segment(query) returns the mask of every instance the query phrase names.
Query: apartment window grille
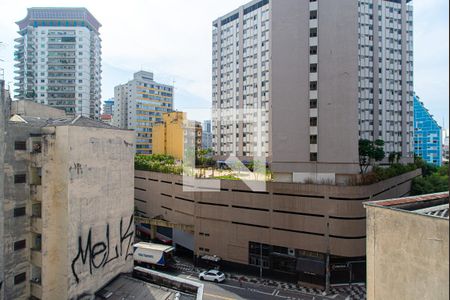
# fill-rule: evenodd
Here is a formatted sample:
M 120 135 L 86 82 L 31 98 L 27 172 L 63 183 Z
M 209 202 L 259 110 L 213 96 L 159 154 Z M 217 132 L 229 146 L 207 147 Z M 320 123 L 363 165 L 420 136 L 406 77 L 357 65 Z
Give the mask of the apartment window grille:
M 14 277 L 14 284 L 17 285 L 26 281 L 26 272 L 24 272 L 19 274 Z
M 23 216 L 26 214 L 26 207 L 17 207 L 19 208 L 14 208 L 13 215 L 14 217 L 18 217 Z
M 26 150 L 26 142 L 24 141 L 15 141 L 14 148 L 16 150 Z
M 14 244 L 14 251 L 16 251 L 24 249 L 26 246 L 26 240 L 19 240 L 21 241 L 16 241 Z
M 26 174 L 16 174 L 18 175 L 14 175 L 14 183 L 17 184 L 22 183 L 26 183 Z

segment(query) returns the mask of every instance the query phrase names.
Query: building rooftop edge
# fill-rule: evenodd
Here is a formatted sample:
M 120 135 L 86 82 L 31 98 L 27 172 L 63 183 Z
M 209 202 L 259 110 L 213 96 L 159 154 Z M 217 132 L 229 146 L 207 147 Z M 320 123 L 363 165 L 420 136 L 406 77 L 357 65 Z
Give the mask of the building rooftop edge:
M 372 207 L 396 210 L 399 211 L 412 213 L 425 216 L 433 217 L 437 217 L 443 219 L 448 219 L 449 193 L 447 190 L 447 192 L 443 192 L 431 194 L 407 197 L 391 199 L 365 202 L 363 203 L 364 207 Z M 446 206 L 446 210 L 445 215 L 431 214 L 435 211 L 440 210 L 444 210 L 442 206 Z
M 32 7 L 27 9 L 27 13 L 26 17 L 19 21 L 15 22 L 21 30 L 28 26 L 32 20 L 44 19 L 43 18 L 39 18 L 33 15 L 33 12 L 42 11 L 53 11 L 57 10 L 74 11 L 80 11 L 85 14 L 82 19 L 73 18 L 79 20 L 84 20 L 90 23 L 97 32 L 102 25 L 90 12 L 87 8 L 83 7 Z M 55 20 L 60 19 L 52 17 L 45 20 Z

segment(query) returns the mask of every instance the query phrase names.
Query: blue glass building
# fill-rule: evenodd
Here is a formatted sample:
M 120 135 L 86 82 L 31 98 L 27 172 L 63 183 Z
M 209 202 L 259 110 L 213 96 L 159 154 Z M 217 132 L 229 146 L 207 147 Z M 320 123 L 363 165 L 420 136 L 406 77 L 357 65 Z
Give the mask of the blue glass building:
M 438 166 L 442 166 L 442 129 L 434 119 L 430 112 L 425 107 L 418 96 L 414 95 L 414 144 L 415 154 L 421 157 L 427 162 Z

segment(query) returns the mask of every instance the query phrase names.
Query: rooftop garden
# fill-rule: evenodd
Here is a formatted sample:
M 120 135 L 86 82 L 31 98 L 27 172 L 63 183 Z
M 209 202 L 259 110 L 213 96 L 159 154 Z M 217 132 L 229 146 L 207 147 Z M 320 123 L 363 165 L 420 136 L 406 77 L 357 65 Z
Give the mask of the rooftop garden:
M 401 155 L 398 153 L 391 153 L 386 160 L 386 155 L 384 151 L 384 142 L 380 140 L 375 141 L 361 140 L 359 144 L 359 152 L 360 174 L 349 178 L 347 185 L 368 185 L 389 179 L 421 168 L 423 176 L 414 180 L 413 183 L 412 194 L 415 195 L 445 191 L 449 189 L 448 178 L 448 165 L 440 168 L 427 163 L 420 158 L 415 158 L 415 163 L 405 164 L 400 163 Z M 271 172 L 265 166 L 261 166 L 254 162 L 237 162 L 231 168 L 223 162 L 218 162 L 214 160 L 211 150 L 201 150 L 196 153 L 195 168 L 185 168 L 184 172 L 193 175 L 197 178 L 231 180 L 259 180 L 272 181 L 273 177 Z M 171 156 L 154 154 L 156 155 L 137 155 L 135 159 L 135 169 L 139 170 L 181 175 L 183 174 L 183 164 Z M 315 184 L 334 185 L 335 183 L 328 180 L 317 182 L 312 179 L 304 182 L 306 184 Z M 385 162 L 382 166 L 380 162 Z

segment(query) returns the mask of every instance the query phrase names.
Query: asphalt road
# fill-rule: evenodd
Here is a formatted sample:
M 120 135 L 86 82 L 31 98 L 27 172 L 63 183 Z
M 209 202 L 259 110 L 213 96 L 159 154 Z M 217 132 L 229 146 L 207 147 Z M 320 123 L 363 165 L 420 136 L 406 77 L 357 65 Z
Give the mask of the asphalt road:
M 288 299 L 305 300 L 322 300 L 339 299 L 332 297 L 326 297 L 316 296 L 274 288 L 246 282 L 242 282 L 242 286 L 238 281 L 230 280 L 226 280 L 225 282 L 218 284 L 199 280 L 195 275 L 179 274 L 178 277 L 194 281 L 201 282 L 204 284 L 204 294 L 203 299 L 208 300 L 234 300 L 241 299 L 274 300 Z

